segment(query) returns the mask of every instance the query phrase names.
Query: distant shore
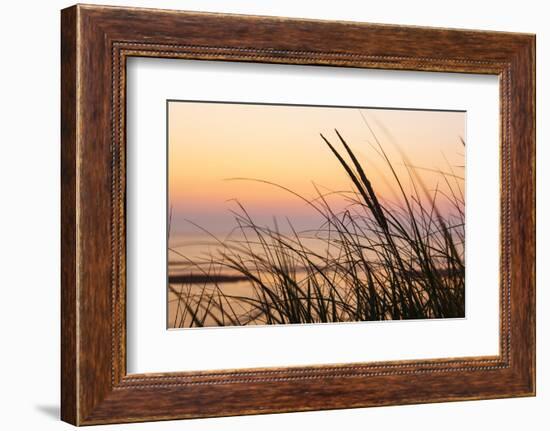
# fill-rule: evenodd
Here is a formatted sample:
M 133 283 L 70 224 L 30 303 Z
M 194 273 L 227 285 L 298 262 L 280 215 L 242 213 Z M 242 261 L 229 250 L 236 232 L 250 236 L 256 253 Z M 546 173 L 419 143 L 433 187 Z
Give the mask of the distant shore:
M 248 280 L 247 276 L 236 274 L 235 275 L 229 274 L 210 275 L 200 274 L 196 274 L 190 273 L 188 274 L 169 275 L 168 278 L 169 283 L 178 284 L 185 284 L 226 283 L 233 283 L 240 282 Z

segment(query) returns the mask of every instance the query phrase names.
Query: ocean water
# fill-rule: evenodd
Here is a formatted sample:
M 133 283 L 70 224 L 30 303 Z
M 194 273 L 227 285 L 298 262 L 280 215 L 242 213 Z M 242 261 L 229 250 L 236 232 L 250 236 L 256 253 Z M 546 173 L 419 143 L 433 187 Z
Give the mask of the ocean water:
M 217 239 L 205 234 L 186 234 L 170 238 L 168 256 L 168 273 L 169 279 L 168 302 L 168 327 L 178 327 L 182 324 L 179 320 L 184 312 L 183 303 L 178 300 L 178 295 L 184 296 L 193 295 L 197 298 L 215 291 L 226 296 L 255 299 L 255 292 L 252 283 L 238 271 L 226 265 L 219 264 L 224 252 L 224 243 L 240 256 L 245 260 L 246 253 L 253 253 L 261 255 L 266 254 L 265 245 L 260 244 L 255 238 L 232 235 L 230 238 L 219 234 Z M 305 236 L 299 239 L 308 250 L 318 254 L 324 256 L 330 251 L 325 240 L 309 238 Z M 237 314 L 248 315 L 253 307 L 248 305 L 244 300 L 229 300 L 229 304 Z M 246 263 L 247 268 L 264 279 L 267 275 Z M 305 277 L 306 273 L 304 268 L 296 266 L 296 278 Z M 215 319 L 207 318 L 205 322 L 205 326 L 217 326 Z
M 240 271 L 232 267 L 231 258 L 268 286 L 275 285 L 276 275 L 255 265 L 258 260 L 265 259 L 267 254 L 271 254 L 267 260 L 271 262 L 279 260 L 281 256 L 274 254 L 274 247 L 270 244 L 261 243 L 256 236 L 236 236 L 215 238 L 203 234 L 199 235 L 180 235 L 171 238 L 169 243 L 168 262 L 169 287 L 168 292 L 168 327 L 189 327 L 191 314 L 195 312 L 206 316 L 204 326 L 226 326 L 256 324 L 266 324 L 254 305 L 259 297 L 255 285 Z M 300 244 L 307 249 L 308 258 L 314 261 L 325 277 L 333 278 L 332 283 L 338 286 L 335 291 L 341 304 L 355 304 L 354 290 L 338 280 L 348 277 L 348 261 L 357 259 L 357 255 L 342 255 L 343 248 L 338 245 L 334 238 L 330 242 L 325 238 L 314 238 L 305 233 L 298 239 L 287 233 L 283 238 L 290 247 L 299 248 Z M 302 265 L 297 252 L 290 255 L 292 278 L 304 289 L 311 274 Z M 363 256 L 369 263 L 375 274 L 380 275 L 379 280 L 385 280 L 390 276 L 388 270 L 377 267 L 377 258 L 374 252 L 364 248 Z M 342 270 L 334 271 L 324 265 L 333 258 L 340 259 L 344 257 L 346 275 L 342 275 Z M 410 268 L 407 272 L 406 278 L 422 285 L 422 273 Z M 442 265 L 438 271 L 445 280 L 456 280 L 457 272 L 451 273 Z M 422 302 L 429 300 L 428 293 L 421 288 L 415 292 L 422 298 Z M 238 323 L 231 322 L 227 313 L 239 316 Z M 205 306 L 215 304 L 210 308 L 211 314 L 201 313 Z M 192 298 L 192 309 L 188 309 L 185 305 L 187 298 Z M 387 289 L 378 284 L 375 288 L 380 294 Z M 359 264 L 357 269 L 361 278 L 366 277 Z M 216 304 L 221 302 L 226 312 L 222 313 Z M 356 319 L 347 313 L 343 320 Z M 328 287 L 326 292 L 321 292 L 320 296 L 327 299 Z M 316 278 L 326 285 L 323 278 Z M 463 255 L 463 248 L 457 251 Z M 368 245 L 365 239 L 363 245 Z

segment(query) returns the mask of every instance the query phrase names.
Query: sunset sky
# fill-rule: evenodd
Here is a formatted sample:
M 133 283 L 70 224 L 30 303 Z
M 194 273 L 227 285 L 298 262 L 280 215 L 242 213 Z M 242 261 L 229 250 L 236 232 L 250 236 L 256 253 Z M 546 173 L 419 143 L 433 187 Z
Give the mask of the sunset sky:
M 191 221 L 216 234 L 227 234 L 235 224 L 230 210 L 238 209 L 233 199 L 239 200 L 260 225 L 272 225 L 275 217 L 282 226 L 287 218 L 299 229 L 318 228 L 319 218 L 298 198 L 269 184 L 245 180 L 229 180 L 233 178 L 246 178 L 274 182 L 308 198 L 316 197 L 315 185 L 323 192 L 330 190 L 353 190 L 351 182 L 334 156 L 320 137 L 321 132 L 338 150 L 342 148 L 333 129 L 338 129 L 361 161 L 375 190 L 383 199 L 396 200 L 396 183 L 382 157 L 377 151 L 375 138 L 367 126 L 367 121 L 406 185 L 409 181 L 403 153 L 411 164 L 424 169 L 418 171 L 429 190 L 442 183 L 442 176 L 429 170 L 450 171 L 450 165 L 457 175 L 464 176 L 465 150 L 460 141 L 465 135 L 466 114 L 462 112 L 449 112 L 320 107 L 233 104 L 194 102 L 169 102 L 169 120 L 168 169 L 169 205 L 172 209 L 171 235 L 199 233 Z M 332 202 L 337 206 L 344 206 L 344 201 Z M 442 201 L 441 210 L 446 210 Z

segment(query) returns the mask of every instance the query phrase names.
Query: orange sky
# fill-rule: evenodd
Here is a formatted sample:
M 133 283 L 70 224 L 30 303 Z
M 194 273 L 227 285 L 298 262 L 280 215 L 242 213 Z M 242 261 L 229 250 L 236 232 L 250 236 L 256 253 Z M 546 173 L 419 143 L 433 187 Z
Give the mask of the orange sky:
M 316 195 L 313 182 L 323 190 L 352 190 L 351 182 L 319 135 L 323 134 L 340 149 L 334 130 L 338 129 L 361 161 L 377 193 L 384 198 L 393 199 L 396 184 L 383 160 L 372 147 L 376 143 L 364 120 L 369 123 L 400 176 L 408 183 L 408 177 L 401 153 L 405 154 L 410 164 L 424 168 L 449 171 L 449 165 L 454 167 L 456 174 L 463 176 L 464 150 L 459 138 L 465 136 L 466 113 L 462 112 L 446 112 L 399 110 L 232 104 L 195 102 L 169 102 L 169 143 L 168 147 L 169 173 L 169 205 L 172 209 L 172 234 L 199 232 L 187 219 L 216 234 L 226 234 L 235 223 L 229 210 L 237 208 L 232 199 L 240 201 L 261 225 L 272 224 L 273 217 L 283 221 L 287 216 L 298 229 L 315 228 L 319 221 L 309 208 L 295 196 L 261 182 L 228 180 L 235 177 L 257 179 L 277 183 L 311 199 Z M 430 190 L 443 181 L 438 174 L 423 170 L 418 172 Z M 345 204 L 334 201 L 336 206 Z

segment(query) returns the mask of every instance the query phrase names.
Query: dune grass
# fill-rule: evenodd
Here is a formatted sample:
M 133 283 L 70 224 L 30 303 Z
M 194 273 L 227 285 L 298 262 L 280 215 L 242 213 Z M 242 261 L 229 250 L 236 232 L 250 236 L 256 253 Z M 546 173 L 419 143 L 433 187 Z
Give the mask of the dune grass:
M 175 278 L 170 281 L 169 288 L 178 305 L 170 323 L 172 327 L 235 326 L 254 324 L 289 324 L 464 317 L 465 307 L 465 271 L 464 264 L 465 204 L 461 186 L 463 179 L 451 172 L 440 172 L 442 187 L 429 191 L 422 181 L 417 168 L 407 165 L 408 178 L 400 178 L 379 141 L 376 150 L 385 162 L 399 197 L 398 202 L 383 201 L 375 191 L 364 168 L 342 135 L 336 129 L 333 141 L 321 134 L 320 139 L 352 182 L 353 190 L 330 192 L 346 199 L 349 205 L 338 211 L 333 208 L 328 195 L 316 188 L 316 197 L 310 200 L 280 185 L 258 180 L 291 193 L 322 217 L 323 223 L 316 231 L 296 232 L 290 220 L 284 234 L 275 221 L 272 227 L 257 225 L 242 203 L 237 202 L 234 213 L 236 238 L 223 239 L 210 235 L 217 245 L 216 250 L 198 264 L 189 260 L 175 250 L 169 251 L 195 267 L 194 272 L 202 279 L 202 283 L 180 282 Z M 249 282 L 252 294 L 245 296 L 225 294 L 223 287 L 223 272 L 229 272 Z M 451 210 L 443 217 L 436 203 L 442 199 L 447 200 Z M 324 247 L 311 247 L 311 241 L 323 243 Z

